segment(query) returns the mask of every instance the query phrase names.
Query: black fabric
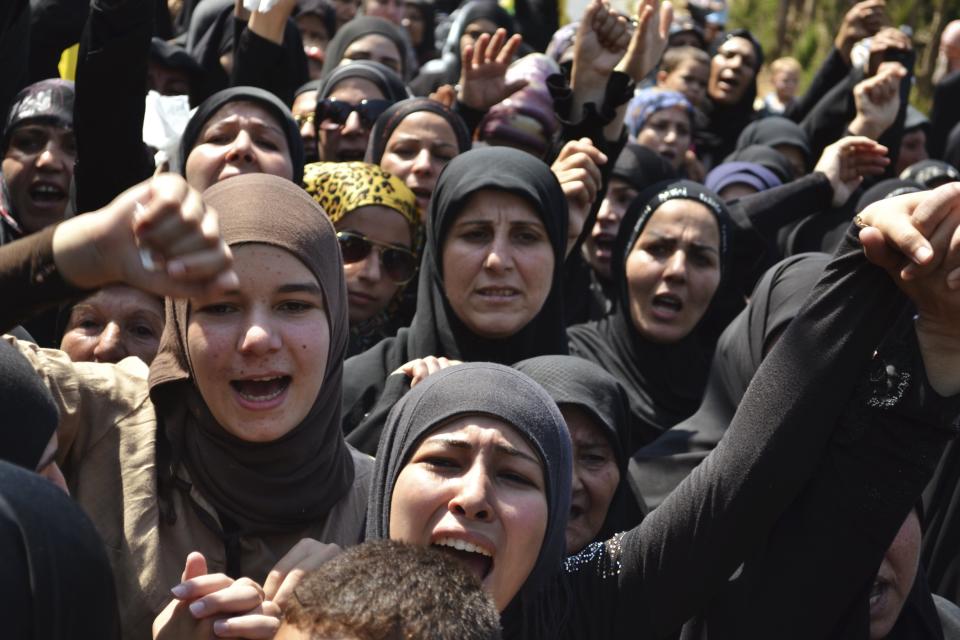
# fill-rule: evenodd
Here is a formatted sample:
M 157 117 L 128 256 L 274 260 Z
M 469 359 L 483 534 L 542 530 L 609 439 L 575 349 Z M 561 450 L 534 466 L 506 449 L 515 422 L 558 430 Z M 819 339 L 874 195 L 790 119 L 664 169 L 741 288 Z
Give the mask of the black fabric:
M 292 105 L 295 89 L 309 79 L 308 62 L 299 30 L 293 20 L 288 18 L 285 25 L 282 42 L 278 44 L 257 34 L 245 26 L 240 28 L 242 23 L 236 23 L 240 31 L 233 48 L 235 53 L 230 78 L 230 86 L 255 86 L 274 94 L 286 105 Z
M 809 142 L 805 131 L 793 121 L 781 116 L 770 116 L 755 121 L 746 127 L 738 138 L 737 145 L 738 150 L 753 145 L 764 145 L 770 147 L 781 145 L 788 145 L 796 148 L 804 154 L 806 165 L 809 169 L 811 161 Z
M 570 438 L 557 405 L 545 391 L 527 376 L 512 368 L 492 363 L 478 362 L 451 367 L 430 376 L 399 401 L 389 416 L 376 457 L 367 516 L 366 540 L 389 538 L 391 502 L 397 478 L 418 446 L 436 428 L 457 417 L 480 414 L 498 418 L 514 428 L 533 448 L 543 465 L 548 511 L 548 521 L 538 557 L 517 599 L 521 601 L 533 597 L 555 574 L 564 554 L 566 521 L 570 503 L 572 456 Z
M 184 72 L 188 75 L 192 84 L 198 80 L 203 72 L 199 65 L 187 52 L 184 48 L 156 37 L 152 37 L 150 44 L 150 60 L 167 68 Z
M 323 86 L 318 90 L 317 102 L 328 97 L 336 87 L 339 82 L 348 78 L 362 78 L 370 81 L 379 88 L 385 99 L 397 102 L 409 97 L 409 93 L 403 83 L 402 79 L 391 69 L 379 63 L 365 60 L 360 60 L 335 68 L 329 75 L 325 76 Z
M 418 96 L 426 96 L 433 92 L 440 86 L 446 84 L 456 85 L 459 81 L 461 68 L 461 59 L 460 40 L 470 23 L 480 19 L 488 19 L 501 28 L 505 28 L 509 37 L 516 31 L 514 21 L 508 13 L 493 0 L 470 0 L 458 9 L 440 52 L 440 57 L 425 64 L 410 85 L 412 92 Z
M 931 157 L 949 160 L 945 155 L 947 139 L 951 132 L 960 122 L 960 115 L 955 106 L 960 103 L 960 71 L 954 71 L 943 78 L 934 88 L 933 99 L 930 114 L 930 133 L 927 139 L 927 148 Z M 956 167 L 956 162 L 950 162 Z
M 4 417 L 0 425 L 0 460 L 5 460 L 31 471 L 36 470 L 46 447 L 54 433 L 59 421 L 59 413 L 49 390 L 23 355 L 6 341 L 0 341 L 0 404 L 4 409 Z
M 838 83 L 843 81 L 849 71 L 849 66 L 836 48 L 832 48 L 817 71 L 804 94 L 793 101 L 788 107 L 784 115 L 797 123 L 801 122 L 823 96 L 831 88 Z
M 956 603 L 960 603 L 960 440 L 949 443 L 938 465 L 934 475 L 924 492 L 923 498 L 924 512 L 924 533 L 921 557 L 922 564 L 926 569 L 932 591 Z
M 541 356 L 516 363 L 514 367 L 538 383 L 562 409 L 564 405 L 574 405 L 591 417 L 593 426 L 599 429 L 607 439 L 615 454 L 620 480 L 611 502 L 605 520 L 595 540 L 606 540 L 616 533 L 632 528 L 641 522 L 643 514 L 633 497 L 627 473 L 627 465 L 632 448 L 630 440 L 629 413 L 629 401 L 625 390 L 618 381 L 596 364 L 573 356 Z
M 940 160 L 928 159 L 914 163 L 904 170 L 900 175 L 902 179 L 916 182 L 926 189 L 931 189 L 947 182 L 954 182 L 960 180 L 960 171 L 948 163 Z
M 155 169 L 154 155 L 143 142 L 143 130 L 148 64 L 152 27 L 148 6 L 153 0 L 129 0 L 116 6 L 107 5 L 95 6 L 91 11 L 81 39 L 77 66 L 77 88 L 75 133 L 77 144 L 77 161 L 75 167 L 76 197 L 77 209 L 82 212 L 96 210 L 109 204 L 117 195 L 151 176 Z
M 879 341 L 905 302 L 884 272 L 866 262 L 852 228 L 837 258 L 832 261 L 807 304 L 768 355 L 748 389 L 724 441 L 667 500 L 635 529 L 591 546 L 556 569 L 554 580 L 531 601 L 516 602 L 503 613 L 504 638 L 601 640 L 671 636 L 725 584 L 749 552 L 761 544 L 787 504 L 791 503 L 814 473 L 836 431 L 848 446 L 838 446 L 829 459 L 829 473 L 824 475 L 835 496 L 830 513 L 834 525 L 871 539 L 871 549 L 891 525 L 897 528 L 922 487 L 952 430 L 944 427 L 943 418 L 957 411 L 957 399 L 940 400 L 925 383 L 922 367 L 911 370 L 913 382 L 904 397 L 874 408 L 870 430 L 863 422 L 843 424 L 845 408 L 861 411 L 872 398 L 856 395 Z M 834 623 L 810 614 L 824 607 L 846 609 L 859 596 L 859 583 L 872 581 L 872 573 L 849 572 L 842 560 L 834 569 L 844 580 L 824 580 L 823 568 L 806 557 L 808 573 L 816 572 L 818 587 L 795 590 L 789 573 L 781 573 L 766 598 L 779 599 L 819 633 L 807 636 L 791 635 L 789 627 L 742 637 L 826 637 Z M 382 487 L 399 473 L 407 442 L 385 442 L 378 460 Z M 390 501 L 383 496 L 368 522 L 389 517 Z M 856 540 L 846 535 L 838 551 L 855 548 Z M 473 380 L 460 389 L 472 398 Z M 416 407 L 405 401 L 397 414 Z M 856 446 L 868 434 L 870 447 Z M 498 393 L 497 398 L 524 394 Z M 875 485 L 858 480 L 866 475 Z
M 425 111 L 438 115 L 448 123 L 456 138 L 459 154 L 471 149 L 472 143 L 470 135 L 462 118 L 443 104 L 426 98 L 411 98 L 395 103 L 380 115 L 372 127 L 365 162 L 376 164 L 381 162 L 387 143 L 395 130 L 405 118 L 415 113 Z
M 230 85 L 230 78 L 219 60 L 226 46 L 226 51 L 232 51 L 234 40 L 244 27 L 243 22 L 234 18 L 234 3 L 229 0 L 200 0 L 195 6 L 191 16 L 187 33 L 186 48 L 188 52 L 197 62 L 203 70 L 204 84 L 197 97 L 201 101 Z
M 29 0 L 9 0 L 0 6 L 0 67 L 5 70 L 0 85 L 0 114 L 7 114 L 17 92 L 28 84 L 29 28 L 31 14 Z
M 292 181 L 299 184 L 302 178 L 304 159 L 303 142 L 297 125 L 288 107 L 273 94 L 255 87 L 233 87 L 221 91 L 211 96 L 200 105 L 188 122 L 180 139 L 179 164 L 181 175 L 185 175 L 187 158 L 196 144 L 205 125 L 218 110 L 228 103 L 240 101 L 250 102 L 265 109 L 273 116 L 285 135 L 290 153 L 293 170 Z
M 567 203 L 557 179 L 546 164 L 526 153 L 505 147 L 487 147 L 466 152 L 453 159 L 442 172 L 432 198 L 419 276 L 416 313 L 411 325 L 364 353 L 351 358 L 345 363 L 343 427 L 351 444 L 368 453 L 375 452 L 387 413 L 400 396 L 409 391 L 409 380 L 404 376 L 391 374 L 407 361 L 431 355 L 470 361 L 491 361 L 506 364 L 538 355 L 563 354 L 567 352 L 561 280 L 567 233 Z M 441 253 L 448 230 L 471 195 L 484 188 L 510 192 L 528 200 L 542 220 L 554 252 L 553 281 L 544 305 L 529 323 L 515 334 L 505 339 L 486 339 L 471 333 L 452 310 L 444 294 Z
M 69 640 L 77 637 L 111 639 L 119 638 L 119 623 L 113 577 L 104 547 L 92 523 L 77 505 L 61 490 L 44 478 L 0 460 L 0 567 L 0 596 L 4 603 L 4 637 L 20 640 Z
M 950 132 L 947 138 L 946 145 L 944 151 L 943 159 L 956 168 L 960 169 L 960 123 L 958 123 Z
M 704 112 L 707 117 L 707 122 L 696 130 L 694 137 L 698 155 L 709 169 L 718 164 L 735 149 L 738 137 L 747 125 L 757 117 L 752 106 L 757 94 L 756 74 L 738 103 L 734 105 L 722 105 L 708 100 Z M 747 39 L 752 43 L 756 54 L 756 63 L 755 70 L 758 72 L 763 62 L 763 51 L 761 45 L 749 31 L 744 29 L 735 29 L 725 34 L 715 42 L 711 48 L 711 54 L 715 54 L 721 45 L 728 40 L 735 37 Z
M 347 49 L 355 40 L 371 34 L 381 35 L 394 43 L 400 56 L 401 66 L 400 77 L 409 77 L 407 68 L 409 44 L 406 34 L 398 27 L 384 18 L 373 16 L 357 16 L 339 29 L 336 34 L 329 42 L 325 50 L 325 58 L 321 73 L 321 78 L 327 78 L 340 64 Z
M 738 149 L 725 158 L 723 162 L 748 162 L 760 165 L 774 173 L 783 185 L 795 179 L 793 167 L 784 155 L 767 145 L 754 144 Z
M 640 193 L 653 185 L 668 180 L 677 179 L 676 170 L 659 154 L 648 147 L 634 143 L 628 142 L 624 147 L 616 161 L 611 173 L 611 177 L 616 177 L 626 182 Z
M 422 65 L 428 61 L 435 58 L 438 54 L 436 47 L 436 43 L 437 9 L 432 1 L 424 0 L 417 0 L 406 4 L 416 8 L 419 12 L 421 16 L 423 24 L 423 28 L 420 45 L 414 47 L 414 51 L 418 64 Z
M 700 403 L 709 371 L 709 364 L 715 341 L 720 332 L 715 325 L 726 326 L 726 321 L 716 317 L 722 307 L 717 301 L 723 298 L 730 267 L 730 226 L 729 213 L 718 197 L 700 185 L 687 180 L 655 186 L 632 202 L 623 218 L 615 245 L 611 267 L 620 300 L 612 315 L 602 320 L 572 327 L 568 331 L 571 353 L 596 363 L 612 374 L 624 385 L 630 397 L 633 447 L 638 448 L 656 439 L 661 433 L 694 413 Z M 672 199 L 687 199 L 703 204 L 715 217 L 719 228 L 721 281 L 704 316 L 689 334 L 678 342 L 670 344 L 655 343 L 641 335 L 634 327 L 630 315 L 625 263 L 645 225 L 660 205 Z
M 918 192 L 924 190 L 923 186 L 913 181 L 895 178 L 882 180 L 863 192 L 857 201 L 855 209 L 858 213 L 864 210 L 867 206 L 884 199 L 910 193 Z
M 827 254 L 807 253 L 785 259 L 767 271 L 756 287 L 746 308 L 730 323 L 717 342 L 702 403 L 695 414 L 668 430 L 654 442 L 638 450 L 630 461 L 629 468 L 631 486 L 640 504 L 650 509 L 658 507 L 679 484 L 717 445 L 731 421 L 749 384 L 765 355 L 788 324 L 796 315 L 822 274 L 829 260 Z

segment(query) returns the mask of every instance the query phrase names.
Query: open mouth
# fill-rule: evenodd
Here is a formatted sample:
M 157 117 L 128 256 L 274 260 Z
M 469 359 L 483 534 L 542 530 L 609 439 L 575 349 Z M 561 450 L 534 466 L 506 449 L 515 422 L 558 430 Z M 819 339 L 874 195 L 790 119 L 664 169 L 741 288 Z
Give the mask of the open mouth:
M 718 80 L 718 85 L 723 89 L 728 92 L 736 90 L 740 84 L 739 79 L 735 76 L 731 74 L 727 76 L 721 76 Z
M 230 385 L 236 392 L 244 404 L 258 408 L 271 404 L 280 399 L 282 395 L 288 388 L 292 380 L 290 376 L 283 375 L 259 378 L 230 381 Z
M 481 580 L 485 579 L 492 571 L 493 563 L 493 558 L 487 550 L 464 540 L 448 537 L 441 537 L 430 545 L 456 559 Z
M 506 301 L 514 299 L 519 295 L 519 291 L 511 287 L 484 287 L 476 290 L 478 295 L 490 301 Z
M 28 191 L 30 199 L 35 203 L 43 205 L 58 204 L 62 203 L 67 197 L 66 191 L 58 186 L 51 183 L 41 183 L 32 184 Z
M 681 312 L 683 308 L 683 302 L 679 297 L 674 294 L 668 293 L 662 293 L 654 296 L 652 303 L 653 309 L 661 316 L 666 316 L 672 318 Z
M 365 154 L 365 150 L 360 149 L 356 150 L 344 149 L 338 150 L 338 161 L 342 162 L 355 161 L 363 161 Z
M 411 190 L 418 199 L 430 200 L 432 194 L 431 190 L 423 187 L 412 187 Z
M 615 236 L 607 233 L 601 233 L 593 238 L 597 259 L 607 261 L 611 259 L 615 243 Z

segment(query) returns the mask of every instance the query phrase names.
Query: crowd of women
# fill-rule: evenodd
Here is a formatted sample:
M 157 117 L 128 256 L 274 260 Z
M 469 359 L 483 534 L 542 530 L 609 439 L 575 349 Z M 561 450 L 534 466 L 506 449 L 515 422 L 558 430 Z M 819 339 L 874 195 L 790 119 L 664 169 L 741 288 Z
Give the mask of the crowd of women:
M 596 0 L 564 27 L 551 2 L 352 0 L 91 0 L 15 0 L 0 7 L 0 155 L 0 331 L 0 529 L 6 638 L 789 638 L 960 639 L 960 344 L 960 21 L 943 29 L 934 106 L 928 117 L 908 104 L 915 56 L 908 30 L 890 25 L 883 0 L 853 4 L 807 90 L 797 96 L 797 61 L 766 61 L 751 31 L 726 24 L 725 3 L 641 1 L 629 17 Z M 60 51 L 77 41 L 75 80 L 59 78 Z M 771 95 L 758 96 L 760 75 L 770 75 Z

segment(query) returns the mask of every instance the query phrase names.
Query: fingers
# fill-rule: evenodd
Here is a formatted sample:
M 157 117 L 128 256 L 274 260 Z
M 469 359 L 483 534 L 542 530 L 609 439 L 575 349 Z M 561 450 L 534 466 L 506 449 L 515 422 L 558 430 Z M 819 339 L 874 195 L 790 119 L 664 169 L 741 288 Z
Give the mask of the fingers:
M 860 213 L 860 217 L 866 224 L 879 230 L 888 244 L 918 265 L 924 265 L 934 257 L 934 252 L 929 242 L 915 226 L 909 214 L 923 201 L 923 197 L 929 194 L 908 194 L 874 203 Z M 910 277 L 909 272 L 904 274 L 905 280 Z
M 207 595 L 229 586 L 235 581 L 231 578 L 221 573 L 216 574 L 200 575 L 189 579 L 171 588 L 171 592 L 176 599 L 180 600 L 191 600 L 203 597 Z
M 866 227 L 859 232 L 859 238 L 866 257 L 869 261 L 891 273 L 896 273 L 901 267 L 904 259 L 902 254 L 887 244 L 882 233 L 878 229 L 871 227 Z
M 185 582 L 194 578 L 207 574 L 208 570 L 206 560 L 202 553 L 194 551 L 188 554 L 185 563 L 185 567 L 181 578 L 181 582 Z
M 409 375 L 413 378 L 411 382 L 411 389 L 431 375 L 456 363 L 456 361 L 451 361 L 444 357 L 437 358 L 433 356 L 430 356 L 408 363 L 412 365 Z
M 522 44 L 522 36 L 519 34 L 514 34 L 504 44 L 496 58 L 496 63 L 508 66 L 513 59 Z M 524 81 L 522 86 L 526 86 L 526 81 Z M 503 30 L 505 35 L 507 33 Z
M 268 640 L 274 637 L 281 624 L 280 615 L 268 615 L 261 613 L 251 613 L 243 616 L 237 616 L 216 621 L 213 626 L 213 630 L 217 637 L 224 638 L 242 638 L 252 640 Z
M 297 571 L 301 574 L 306 571 L 316 568 L 340 554 L 342 550 L 336 544 L 325 544 L 311 538 L 303 538 L 272 568 L 264 584 L 264 593 L 267 600 L 276 602 L 282 606 L 282 602 L 278 595 L 281 591 L 281 587 L 290 574 Z
M 228 586 L 196 600 L 189 605 L 190 612 L 196 618 L 207 618 L 218 615 L 242 613 L 249 611 L 260 605 L 264 599 L 263 589 L 256 583 L 248 578 L 241 578 Z

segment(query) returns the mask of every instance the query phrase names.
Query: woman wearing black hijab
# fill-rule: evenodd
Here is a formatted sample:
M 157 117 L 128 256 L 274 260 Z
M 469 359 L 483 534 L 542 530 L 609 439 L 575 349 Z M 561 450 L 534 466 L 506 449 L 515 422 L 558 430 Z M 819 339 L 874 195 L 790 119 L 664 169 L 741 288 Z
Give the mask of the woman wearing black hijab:
M 360 161 L 364 159 L 369 142 L 370 130 L 377 118 L 392 104 L 410 96 L 399 75 L 381 63 L 365 60 L 359 60 L 334 68 L 318 90 L 314 122 L 317 129 L 318 154 L 321 161 L 333 162 L 342 161 Z
M 568 256 L 568 274 L 565 280 L 565 297 L 567 321 L 571 325 L 600 319 L 610 312 L 618 295 L 610 273 L 610 257 L 622 219 L 630 203 L 640 194 L 652 185 L 678 177 L 669 163 L 650 147 L 628 142 L 618 157 L 612 171 L 608 187 L 597 213 L 594 225 L 585 235 L 580 256 Z
M 746 29 L 736 29 L 723 35 L 713 46 L 710 74 L 707 87 L 708 99 L 706 109 L 707 123 L 696 130 L 695 141 L 698 155 L 708 170 L 720 162 L 734 150 L 738 138 L 746 126 L 756 117 L 752 106 L 757 93 L 756 76 L 763 63 L 763 50 L 756 38 Z
M 458 83 L 461 75 L 461 57 L 465 45 L 473 43 L 482 33 L 493 34 L 498 27 L 506 30 L 508 39 L 516 31 L 513 19 L 509 13 L 492 0 L 471 0 L 459 8 L 440 53 L 440 57 L 425 64 L 418 75 L 410 84 L 411 89 L 416 96 L 428 96 L 441 86 L 447 84 L 454 85 Z
M 766 272 L 754 290 L 747 306 L 728 326 L 718 340 L 702 402 L 694 415 L 672 427 L 651 443 L 641 448 L 632 456 L 629 466 L 632 487 L 640 504 L 646 509 L 656 509 L 676 487 L 717 445 L 730 423 L 749 384 L 765 355 L 788 324 L 798 313 L 829 261 L 827 254 L 807 253 L 785 259 Z
M 804 174 L 797 174 L 794 167 L 785 155 L 768 146 L 757 144 L 753 144 L 736 150 L 726 157 L 723 162 L 748 162 L 760 165 L 773 173 L 784 185 Z
M 379 165 L 385 170 L 402 179 L 417 196 L 418 205 L 422 218 L 426 218 L 431 198 L 441 171 L 452 158 L 470 149 L 472 145 L 471 135 L 461 117 L 443 104 L 427 98 L 410 98 L 392 105 L 377 119 L 371 131 L 365 161 Z
M 788 118 L 777 116 L 769 116 L 758 120 L 747 126 L 740 135 L 737 142 L 737 150 L 753 145 L 763 145 L 771 148 L 785 156 L 790 163 L 794 177 L 801 177 L 807 174 L 811 166 L 811 152 L 807 135 L 803 128 Z
M 409 67 L 410 56 L 408 39 L 403 30 L 387 20 L 373 16 L 357 16 L 340 29 L 327 46 L 321 78 L 327 78 L 346 59 L 354 61 L 363 59 L 383 64 L 406 80 L 413 72 Z M 352 44 L 368 36 L 378 36 L 389 41 L 383 55 L 378 55 L 364 47 L 363 57 L 353 57 L 346 55 Z M 381 43 L 371 43 L 369 47 L 376 48 Z M 395 47 L 395 51 L 390 50 L 389 43 Z
M 615 533 L 633 528 L 643 518 L 630 489 L 627 468 L 630 450 L 629 402 L 623 386 L 596 364 L 571 356 L 542 356 L 517 363 L 514 368 L 529 376 L 543 388 L 557 404 L 570 433 L 573 447 L 573 476 L 570 514 L 566 527 L 566 555 L 575 555 L 592 542 L 609 539 Z
M 0 596 L 4 603 L 4 636 L 8 638 L 38 640 L 68 640 L 88 638 L 115 639 L 120 637 L 114 583 L 104 546 L 93 524 L 71 499 L 44 479 L 5 461 L 0 461 L 0 566 Z
M 722 299 L 730 269 L 729 214 L 719 198 L 697 183 L 682 181 L 657 185 L 633 201 L 622 221 L 612 256 L 612 272 L 619 300 L 610 317 L 569 328 L 570 352 L 596 363 L 614 375 L 625 387 L 630 397 L 633 447 L 640 447 L 654 440 L 664 431 L 692 414 L 700 404 L 716 337 L 727 322 L 719 316 L 728 312 L 716 301 Z M 694 236 L 679 233 L 676 220 L 694 220 Z
M 304 150 L 298 127 L 289 109 L 273 94 L 255 87 L 233 87 L 214 94 L 202 103 L 188 122 L 181 137 L 177 169 L 193 187 L 201 191 L 221 180 L 245 173 L 271 173 L 298 183 L 302 178 Z
M 477 360 L 511 363 L 531 356 L 566 353 L 560 276 L 566 249 L 567 205 L 561 187 L 545 163 L 521 151 L 497 146 L 462 153 L 448 164 L 439 181 L 431 204 L 420 270 L 416 312 L 411 326 L 345 363 L 343 425 L 349 442 L 366 453 L 375 451 L 388 410 L 410 389 L 410 379 L 397 370 L 412 360 L 434 356 L 466 361 Z M 502 212 L 507 219 L 501 221 L 495 212 Z
M 927 385 L 919 359 L 913 361 L 914 386 L 893 403 L 871 404 L 873 388 L 864 395 L 856 393 L 879 340 L 906 302 L 883 271 L 866 262 L 853 228 L 839 256 L 831 262 L 808 303 L 771 352 L 747 391 L 725 440 L 670 498 L 634 529 L 593 546 L 562 563 L 562 530 L 568 507 L 570 445 L 556 409 L 523 374 L 488 363 L 467 363 L 433 374 L 402 399 L 390 414 L 378 452 L 367 522 L 367 538 L 390 538 L 447 549 L 480 576 L 501 612 L 505 638 L 611 638 L 666 637 L 728 581 L 746 555 L 762 542 L 781 512 L 816 469 L 846 407 L 870 413 L 870 448 L 842 447 L 829 462 L 842 482 L 833 491 L 850 504 L 872 491 L 857 481 L 858 475 L 878 476 L 888 494 L 870 513 L 833 513 L 845 526 L 860 527 L 862 518 L 893 537 L 951 432 L 943 418 L 955 414 L 958 398 L 941 399 Z M 776 595 L 814 621 L 826 597 L 815 591 L 794 592 L 789 575 L 781 574 Z M 842 564 L 834 567 L 848 588 L 831 590 L 830 597 L 844 603 L 855 596 L 849 583 L 862 577 Z M 954 373 L 936 376 L 936 387 L 950 394 L 959 386 Z M 856 442 L 865 432 L 844 427 L 838 436 Z

